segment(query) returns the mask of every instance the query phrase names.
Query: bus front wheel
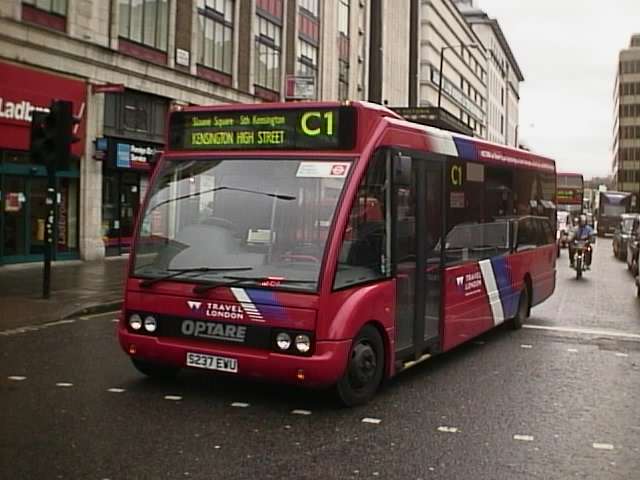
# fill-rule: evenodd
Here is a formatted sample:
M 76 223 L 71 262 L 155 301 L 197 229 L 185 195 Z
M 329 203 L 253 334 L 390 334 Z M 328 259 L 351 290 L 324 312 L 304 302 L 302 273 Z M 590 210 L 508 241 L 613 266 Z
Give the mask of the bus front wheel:
M 366 403 L 373 397 L 381 382 L 384 371 L 384 346 L 382 338 L 378 330 L 371 325 L 365 325 L 358 334 L 353 342 L 344 374 L 337 384 L 337 392 L 340 399 L 343 404 L 350 407 Z
M 180 369 L 176 367 L 150 362 L 135 358 L 131 358 L 132 363 L 137 370 L 147 376 L 154 379 L 170 379 L 176 376 Z

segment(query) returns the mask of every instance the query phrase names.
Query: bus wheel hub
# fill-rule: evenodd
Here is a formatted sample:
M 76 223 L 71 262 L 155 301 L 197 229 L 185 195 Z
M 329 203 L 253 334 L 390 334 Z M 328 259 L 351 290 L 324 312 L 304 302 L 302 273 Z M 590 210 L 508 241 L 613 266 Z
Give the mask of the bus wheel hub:
M 363 387 L 373 380 L 376 370 L 377 363 L 375 353 L 373 349 L 370 345 L 359 343 L 353 348 L 351 359 L 349 370 L 350 370 L 350 376 L 353 381 L 355 387 Z

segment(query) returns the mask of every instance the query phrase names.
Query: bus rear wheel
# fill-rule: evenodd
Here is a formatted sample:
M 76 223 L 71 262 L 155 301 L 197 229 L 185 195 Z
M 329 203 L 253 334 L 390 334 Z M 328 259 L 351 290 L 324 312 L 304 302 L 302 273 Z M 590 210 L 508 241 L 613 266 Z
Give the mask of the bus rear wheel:
M 518 309 L 515 316 L 511 321 L 511 329 L 516 330 L 521 329 L 524 323 L 527 319 L 529 314 L 529 291 L 527 286 L 525 285 L 521 292 L 518 305 Z
M 344 374 L 338 382 L 336 387 L 339 398 L 343 404 L 350 407 L 367 403 L 376 392 L 382 380 L 384 369 L 384 345 L 381 335 L 375 327 L 368 325 L 361 329 L 353 342 Z
M 147 376 L 154 379 L 161 379 L 165 380 L 173 378 L 178 374 L 180 368 L 147 361 L 135 358 L 131 358 L 132 363 L 137 370 Z

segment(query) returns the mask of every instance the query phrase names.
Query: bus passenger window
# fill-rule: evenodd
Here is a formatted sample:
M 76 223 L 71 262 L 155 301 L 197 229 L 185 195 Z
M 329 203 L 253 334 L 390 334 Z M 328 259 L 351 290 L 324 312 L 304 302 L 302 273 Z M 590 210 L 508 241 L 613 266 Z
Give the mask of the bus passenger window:
M 370 166 L 365 178 L 359 187 L 357 196 L 353 203 L 340 252 L 334 286 L 338 289 L 388 276 L 387 268 L 388 256 L 386 252 L 386 180 L 387 176 L 386 167 L 386 160 L 383 154 L 375 157 Z
M 535 224 L 531 218 L 524 218 L 518 223 L 517 236 L 516 251 L 521 251 L 534 248 L 538 245 L 539 241 L 537 231 Z

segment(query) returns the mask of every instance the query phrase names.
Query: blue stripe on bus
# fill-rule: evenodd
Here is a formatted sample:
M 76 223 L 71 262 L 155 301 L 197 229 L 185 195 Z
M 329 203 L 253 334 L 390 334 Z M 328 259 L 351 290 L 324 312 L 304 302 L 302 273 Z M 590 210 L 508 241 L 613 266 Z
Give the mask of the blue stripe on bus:
M 477 161 L 477 145 L 473 141 L 463 138 L 453 137 L 454 143 L 458 152 L 458 156 L 463 159 L 468 160 Z
M 503 309 L 505 319 L 509 319 L 514 317 L 516 313 L 518 305 L 518 296 L 514 294 L 513 285 L 508 265 L 506 256 L 499 256 L 491 258 L 491 262 Z
M 283 306 L 278 304 L 276 293 L 270 290 L 246 289 L 246 293 L 259 311 L 265 319 L 280 321 L 287 319 L 286 310 Z

